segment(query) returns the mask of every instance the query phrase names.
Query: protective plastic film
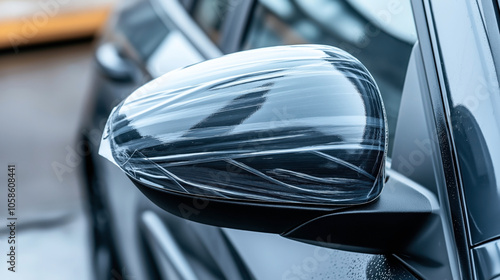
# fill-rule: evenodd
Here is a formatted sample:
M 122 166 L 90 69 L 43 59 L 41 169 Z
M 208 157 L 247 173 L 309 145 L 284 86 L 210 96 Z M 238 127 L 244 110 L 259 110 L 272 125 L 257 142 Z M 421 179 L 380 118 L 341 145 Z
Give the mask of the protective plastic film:
M 377 87 L 372 77 L 361 63 L 346 52 L 333 47 L 314 45 L 302 45 L 259 49 L 236 53 L 170 72 L 138 89 L 113 110 L 106 125 L 99 153 L 120 167 L 127 175 L 146 185 L 180 193 L 229 199 L 287 203 L 307 203 L 327 205 L 339 205 L 363 203 L 376 198 L 382 189 L 387 142 L 387 129 L 382 101 Z

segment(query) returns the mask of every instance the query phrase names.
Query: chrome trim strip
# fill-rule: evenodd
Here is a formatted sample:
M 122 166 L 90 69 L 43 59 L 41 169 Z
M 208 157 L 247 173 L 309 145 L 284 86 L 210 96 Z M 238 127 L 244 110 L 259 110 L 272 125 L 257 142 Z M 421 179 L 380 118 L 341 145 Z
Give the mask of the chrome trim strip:
M 151 239 L 150 241 L 150 245 L 156 247 L 171 264 L 176 273 L 179 277 L 179 279 L 188 280 L 196 280 L 198 279 L 188 261 L 185 257 L 181 249 L 177 244 L 169 229 L 155 213 L 151 211 L 145 211 L 141 216 L 141 220 L 144 228 Z

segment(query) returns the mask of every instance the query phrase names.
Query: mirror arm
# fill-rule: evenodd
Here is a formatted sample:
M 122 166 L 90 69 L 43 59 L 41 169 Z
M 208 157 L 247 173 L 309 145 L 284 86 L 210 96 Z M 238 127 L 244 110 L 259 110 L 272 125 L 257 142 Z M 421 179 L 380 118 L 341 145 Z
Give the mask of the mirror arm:
M 438 216 L 439 208 L 436 197 L 428 190 L 414 182 L 395 172 L 390 172 L 388 180 L 379 198 L 374 202 L 318 217 L 303 224 L 283 234 L 283 237 L 319 246 L 356 252 L 384 254 L 389 253 L 403 253 L 419 233 L 432 225 L 433 217 Z

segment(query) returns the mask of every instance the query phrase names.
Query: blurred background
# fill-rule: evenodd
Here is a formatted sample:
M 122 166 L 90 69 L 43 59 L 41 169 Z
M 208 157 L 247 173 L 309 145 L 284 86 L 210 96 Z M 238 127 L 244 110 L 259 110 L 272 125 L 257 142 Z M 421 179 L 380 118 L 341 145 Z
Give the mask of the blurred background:
M 102 121 L 117 102 L 143 83 L 170 70 L 234 51 L 276 45 L 313 43 L 337 46 L 356 56 L 373 74 L 382 92 L 392 137 L 398 114 L 401 94 L 409 56 L 416 37 L 409 0 L 257 0 L 28 0 L 0 0 L 0 261 L 0 279 L 94 279 L 97 273 L 93 262 L 103 264 L 102 270 L 109 274 L 102 279 L 143 279 L 140 265 L 126 245 L 118 247 L 129 273 L 106 262 L 109 252 L 93 245 L 109 227 L 109 221 L 116 221 L 117 235 L 121 245 L 131 243 L 133 238 L 126 235 L 138 226 L 132 221 L 119 221 L 133 206 L 127 207 L 127 197 L 142 197 L 133 186 L 125 188 L 122 184 L 131 185 L 117 169 L 108 163 L 89 163 L 82 155 L 86 148 L 81 135 L 95 147 L 98 143 Z M 8 164 L 16 164 L 17 188 L 17 270 L 15 274 L 8 271 L 5 254 L 8 250 L 6 169 Z M 108 189 L 110 202 L 104 207 L 85 187 L 94 183 Z M 93 164 L 109 176 L 96 182 L 88 166 Z M 94 209 L 119 207 L 111 211 L 120 214 L 104 218 L 89 209 Z M 185 17 L 176 9 L 174 2 L 184 9 Z M 246 26 L 240 26 L 238 18 L 247 19 Z M 238 13 L 250 8 L 249 2 L 255 3 L 245 14 Z
M 0 279 L 94 279 L 91 268 L 90 230 L 84 192 L 82 190 L 81 172 L 77 166 L 81 160 L 72 153 L 81 124 L 83 110 L 90 87 L 92 52 L 92 40 L 106 21 L 111 8 L 114 4 L 114 0 L 72 0 L 56 1 L 28 0 L 0 0 L 0 165 L 3 171 L 0 176 L 0 250 L 1 254 Z M 16 163 L 17 187 L 17 273 L 7 271 L 6 254 L 8 249 L 6 219 L 7 211 L 6 168 L 9 163 Z M 75 164 L 59 177 L 52 166 L 62 163 L 66 164 L 66 158 Z

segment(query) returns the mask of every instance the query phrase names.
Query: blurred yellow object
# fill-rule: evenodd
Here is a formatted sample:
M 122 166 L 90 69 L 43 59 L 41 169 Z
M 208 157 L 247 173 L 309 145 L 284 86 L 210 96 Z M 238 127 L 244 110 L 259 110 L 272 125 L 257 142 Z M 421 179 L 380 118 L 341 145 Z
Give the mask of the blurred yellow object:
M 0 19 L 0 49 L 11 48 L 17 49 L 18 47 L 33 44 L 43 43 L 60 40 L 75 39 L 94 35 L 106 21 L 111 10 L 112 5 L 108 3 L 107 5 L 95 6 L 91 8 L 67 11 L 60 10 L 55 13 L 51 14 L 41 9 L 37 12 L 15 17 Z

